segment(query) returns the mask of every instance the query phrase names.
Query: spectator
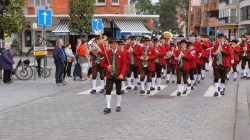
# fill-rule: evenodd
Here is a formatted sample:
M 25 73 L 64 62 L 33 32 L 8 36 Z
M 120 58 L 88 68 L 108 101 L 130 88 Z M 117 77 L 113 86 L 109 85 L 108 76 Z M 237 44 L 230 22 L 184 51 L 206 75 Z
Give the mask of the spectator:
M 67 44 L 67 46 L 65 48 L 65 52 L 67 56 L 67 75 L 68 77 L 72 77 L 71 74 L 71 72 L 72 64 L 75 59 L 75 57 L 73 53 L 71 48 L 71 44 Z
M 62 39 L 58 39 L 56 43 L 57 45 L 54 50 L 53 53 L 54 62 L 56 67 L 55 79 L 56 81 L 57 86 L 67 85 L 65 84 L 67 83 L 63 82 L 63 78 L 64 68 L 66 65 L 67 58 L 66 54 L 63 49 L 63 47 L 64 43 Z
M 82 70 L 82 79 L 83 81 L 87 80 L 88 63 L 87 51 L 87 47 L 86 40 L 82 40 L 81 43 L 77 49 L 78 59 L 78 63 L 80 63 Z
M 1 52 L 0 63 L 0 68 L 4 70 L 3 78 L 3 82 L 6 84 L 10 84 L 11 82 L 11 75 L 13 67 L 14 62 L 12 57 L 9 51 L 11 47 L 11 46 L 7 44 L 6 46 L 5 44 L 4 50 L 3 48 Z

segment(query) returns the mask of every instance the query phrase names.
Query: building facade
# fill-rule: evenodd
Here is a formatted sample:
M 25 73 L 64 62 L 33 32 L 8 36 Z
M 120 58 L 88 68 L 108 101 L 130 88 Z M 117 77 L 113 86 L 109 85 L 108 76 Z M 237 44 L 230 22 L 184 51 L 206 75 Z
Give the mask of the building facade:
M 74 48 L 76 41 L 77 36 L 73 35 L 68 29 L 69 15 L 69 0 L 23 0 L 25 5 L 24 12 L 26 19 L 26 27 L 25 31 L 21 34 L 19 39 L 20 41 L 20 46 L 24 52 L 29 50 L 33 43 L 36 39 L 42 36 L 42 32 L 41 32 L 43 28 L 39 26 L 37 29 L 33 29 L 33 23 L 37 23 L 37 11 L 40 9 L 49 9 L 53 10 L 53 26 L 49 27 L 46 27 L 46 38 L 48 49 L 52 50 L 56 44 L 56 40 L 61 37 L 64 41 L 66 43 L 70 42 Z M 121 38 L 122 35 L 130 34 L 135 32 L 142 33 L 151 33 L 144 25 L 149 19 L 158 20 L 159 16 L 157 15 L 135 15 L 135 6 L 129 4 L 128 0 L 95 0 L 95 9 L 94 18 L 102 18 L 104 23 L 104 34 L 110 37 L 114 37 Z
M 250 31 L 250 0 L 240 0 L 239 5 L 239 32 L 240 36 L 242 34 L 244 34 Z
M 188 34 L 195 33 L 199 35 L 201 30 L 200 31 L 201 25 L 201 0 L 190 0 L 189 3 L 188 21 Z

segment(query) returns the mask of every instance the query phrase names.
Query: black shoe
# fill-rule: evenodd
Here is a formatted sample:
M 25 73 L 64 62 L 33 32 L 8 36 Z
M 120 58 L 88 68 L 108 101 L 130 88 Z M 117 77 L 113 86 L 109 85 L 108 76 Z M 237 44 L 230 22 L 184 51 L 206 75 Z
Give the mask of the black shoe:
M 210 70 L 205 70 L 207 72 Z
M 131 90 L 131 87 L 128 86 L 126 89 L 127 90 Z
M 142 90 L 141 89 L 140 94 L 145 94 L 145 92 L 146 91 Z
M 111 113 L 111 109 L 109 108 L 105 108 L 104 110 L 104 114 L 106 114 Z
M 120 112 L 121 111 L 121 107 L 119 106 L 116 107 L 116 112 Z
M 181 92 L 177 92 L 177 96 L 181 96 Z
M 194 86 L 197 86 L 196 82 L 195 81 Z
M 161 87 L 158 87 L 157 90 L 161 90 Z
M 199 84 L 200 82 L 198 79 L 197 83 Z
M 165 79 L 166 77 L 167 76 L 163 76 L 162 79 Z
M 125 91 L 123 90 L 121 90 L 122 94 L 125 94 Z
M 173 84 L 176 82 L 173 80 L 172 83 Z
M 191 87 L 191 84 L 189 83 L 188 82 L 187 87 Z
M 167 79 L 166 84 L 169 84 L 169 80 L 168 81 Z
M 131 82 L 133 82 L 133 79 L 131 79 Z
M 150 95 L 150 91 L 147 91 L 147 95 Z
M 73 77 L 70 75 L 66 76 L 69 77 Z
M 136 86 L 135 85 L 134 90 L 138 90 L 138 87 Z
M 100 92 L 102 95 L 104 93 L 104 89 L 101 89 Z
M 139 83 L 138 81 L 137 85 L 141 85 L 140 81 Z
M 214 95 L 214 97 L 217 97 L 218 96 L 218 92 L 215 92 Z
M 202 77 L 201 80 L 204 80 L 206 78 Z
M 92 94 L 95 94 L 96 92 L 97 91 L 93 89 L 89 92 Z
M 194 86 L 191 86 L 191 90 L 194 90 Z
M 238 79 L 234 78 L 233 81 L 236 81 Z
M 151 86 L 150 91 L 154 91 L 155 89 L 156 88 L 152 87 Z
M 241 79 L 248 78 L 246 76 L 242 76 Z
M 225 95 L 224 91 L 221 91 L 220 93 L 221 95 Z
M 187 91 L 185 89 L 183 92 L 183 95 L 185 95 Z

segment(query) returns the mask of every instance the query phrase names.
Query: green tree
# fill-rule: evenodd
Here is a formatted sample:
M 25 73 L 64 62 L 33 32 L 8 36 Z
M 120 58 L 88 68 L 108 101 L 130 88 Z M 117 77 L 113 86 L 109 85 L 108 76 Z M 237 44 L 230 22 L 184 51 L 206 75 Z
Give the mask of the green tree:
M 0 5 L 0 26 L 1 24 L 0 28 L 1 36 L 3 36 L 3 32 L 5 32 L 10 35 L 12 34 L 10 33 L 18 33 L 22 31 L 25 27 L 25 18 L 23 12 L 23 4 L 22 0 L 1 0 Z
M 135 4 L 136 10 L 138 15 L 139 14 L 154 14 L 155 12 L 155 7 L 152 3 L 151 0 L 131 0 L 131 4 Z
M 80 35 L 84 32 L 87 33 L 89 33 L 91 30 L 91 20 L 93 16 L 94 12 L 94 6 L 95 0 L 69 0 L 69 7 L 70 11 L 69 13 L 70 17 L 69 24 L 69 30 Z
M 155 5 L 157 6 L 156 11 L 156 13 L 160 15 L 160 19 L 161 27 L 162 30 L 172 30 L 172 32 L 177 32 L 178 30 L 177 18 L 179 14 L 181 16 L 183 21 L 187 21 L 187 14 L 188 0 L 161 0 Z

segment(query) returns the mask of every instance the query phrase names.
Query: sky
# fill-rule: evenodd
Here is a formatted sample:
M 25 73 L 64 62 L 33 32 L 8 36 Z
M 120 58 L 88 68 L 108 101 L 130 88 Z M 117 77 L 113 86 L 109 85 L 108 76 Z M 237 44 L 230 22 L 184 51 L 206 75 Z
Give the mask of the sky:
M 153 4 L 154 3 L 155 3 L 159 1 L 160 0 L 151 0 Z

